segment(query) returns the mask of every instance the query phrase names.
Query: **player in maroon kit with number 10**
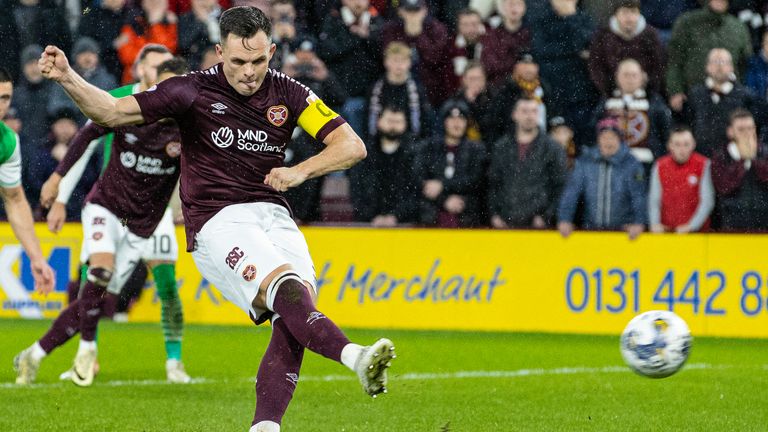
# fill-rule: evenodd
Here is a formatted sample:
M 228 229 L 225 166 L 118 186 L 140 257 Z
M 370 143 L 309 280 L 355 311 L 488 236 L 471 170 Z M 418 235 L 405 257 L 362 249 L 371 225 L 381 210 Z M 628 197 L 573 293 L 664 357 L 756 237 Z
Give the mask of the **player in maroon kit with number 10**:
M 257 323 L 272 319 L 272 337 L 259 367 L 256 386 L 256 410 L 250 431 L 279 431 L 281 420 L 294 391 L 305 348 L 342 363 L 357 373 L 365 392 L 373 396 L 386 391 L 386 371 L 394 354 L 394 345 L 386 338 L 365 347 L 350 342 L 340 329 L 314 306 L 315 273 L 305 240 L 290 216 L 287 203 L 280 192 L 302 184 L 305 180 L 353 166 L 367 155 L 363 142 L 342 118 L 332 111 L 307 87 L 267 66 L 276 48 L 271 39 L 271 23 L 262 11 L 253 7 L 235 7 L 221 14 L 221 42 L 216 51 L 223 62 L 205 71 L 168 79 L 147 91 L 118 99 L 87 83 L 71 69 L 62 50 L 48 45 L 39 62 L 43 76 L 58 82 L 91 120 L 109 127 L 156 121 L 165 118 L 175 118 L 181 132 L 181 196 L 187 231 L 187 245 L 201 273 Z M 291 168 L 283 167 L 284 151 L 297 125 L 326 145 L 324 151 Z

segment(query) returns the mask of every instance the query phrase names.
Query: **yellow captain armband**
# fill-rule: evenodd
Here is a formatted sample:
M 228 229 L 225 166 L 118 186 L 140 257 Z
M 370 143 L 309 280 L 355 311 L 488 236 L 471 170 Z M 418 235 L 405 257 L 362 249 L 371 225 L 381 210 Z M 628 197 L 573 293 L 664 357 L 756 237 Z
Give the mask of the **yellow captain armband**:
M 328 123 L 339 116 L 338 114 L 331 109 L 321 100 L 315 96 L 313 94 L 307 98 L 308 105 L 301 114 L 298 119 L 298 125 L 315 139 L 319 131 Z

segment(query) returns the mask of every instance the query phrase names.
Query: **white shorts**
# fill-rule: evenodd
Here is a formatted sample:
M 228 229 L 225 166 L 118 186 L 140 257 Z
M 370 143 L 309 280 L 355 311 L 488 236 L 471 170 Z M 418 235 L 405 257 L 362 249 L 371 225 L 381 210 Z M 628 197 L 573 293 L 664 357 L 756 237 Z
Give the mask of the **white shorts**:
M 193 258 L 201 274 L 221 292 L 225 298 L 247 312 L 254 321 L 267 311 L 253 308 L 252 302 L 259 292 L 259 286 L 269 274 L 282 265 L 290 264 L 299 277 L 310 284 L 314 289 L 316 284 L 314 268 L 304 236 L 299 230 L 286 208 L 272 203 L 248 203 L 226 206 L 207 222 L 196 236 L 196 249 L 192 252 Z
M 91 203 L 86 203 L 81 214 L 81 219 L 84 237 L 81 252 L 81 262 L 86 263 L 92 254 L 101 253 L 109 253 L 115 255 L 115 266 L 112 277 L 107 288 L 108 292 L 118 294 L 140 260 L 142 254 L 146 247 L 148 240 L 131 232 L 122 224 L 118 218 L 107 209 L 99 205 Z
M 175 262 L 178 258 L 178 246 L 171 208 L 166 208 L 163 218 L 150 238 L 142 256 L 145 261 L 170 261 Z

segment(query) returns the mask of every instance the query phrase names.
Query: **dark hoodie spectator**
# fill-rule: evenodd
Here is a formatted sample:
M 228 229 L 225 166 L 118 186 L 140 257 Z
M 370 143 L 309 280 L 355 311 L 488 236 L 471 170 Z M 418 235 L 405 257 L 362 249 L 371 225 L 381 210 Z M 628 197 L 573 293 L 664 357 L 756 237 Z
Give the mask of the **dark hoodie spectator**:
M 378 118 L 376 133 L 368 142 L 368 156 L 363 162 L 355 166 L 350 172 L 350 193 L 355 213 L 355 219 L 362 222 L 369 222 L 375 227 L 392 227 L 404 223 L 416 222 L 418 206 L 418 191 L 420 184 L 415 166 L 417 151 L 414 135 L 408 132 L 406 114 L 401 108 L 393 108 L 385 107 Z
M 655 29 L 647 25 L 645 18 L 640 13 L 640 0 L 621 0 L 610 19 L 608 26 L 601 29 L 596 33 L 592 41 L 590 49 L 589 66 L 590 76 L 598 91 L 605 97 L 611 94 L 615 86 L 614 78 L 619 62 L 627 58 L 632 58 L 639 62 L 648 77 L 648 88 L 656 92 L 660 91 L 662 87 L 665 59 L 664 50 Z
M 455 102 L 461 102 L 467 105 L 470 111 L 467 135 L 468 139 L 475 141 L 483 142 L 487 145 L 491 143 L 489 132 L 498 121 L 493 118 L 493 113 L 490 96 L 487 85 L 486 75 L 482 64 L 478 63 L 470 63 L 465 70 L 462 79 L 461 87 L 457 93 L 446 103 Z
M 574 221 L 580 198 L 584 203 L 584 229 L 593 230 L 624 230 L 628 232 L 630 239 L 634 239 L 643 231 L 647 213 L 644 169 L 641 164 L 632 157 L 627 146 L 621 141 L 622 133 L 616 120 L 608 118 L 598 122 L 598 131 L 597 146 L 585 149 L 577 161 L 563 192 L 558 211 L 558 228 L 563 237 L 568 237 L 575 228 Z
M 46 107 L 50 99 L 54 86 L 51 81 L 44 79 L 38 65 L 38 61 L 43 51 L 42 47 L 35 45 L 30 45 L 21 52 L 21 61 L 23 73 L 19 84 L 15 86 L 13 104 L 17 109 L 17 114 L 22 123 L 22 129 L 20 135 L 21 142 L 22 160 L 25 163 L 32 160 L 32 150 L 42 146 L 49 132 L 49 121 Z M 25 174 L 24 179 L 28 179 Z
M 484 191 L 484 181 L 486 165 L 486 154 L 484 146 L 480 143 L 468 140 L 466 136 L 470 112 L 468 106 L 462 102 L 448 101 L 441 110 L 442 114 L 444 134 L 431 140 L 420 150 L 416 165 L 422 185 L 420 197 L 419 220 L 421 224 L 443 228 L 475 227 L 483 223 L 481 219 Z

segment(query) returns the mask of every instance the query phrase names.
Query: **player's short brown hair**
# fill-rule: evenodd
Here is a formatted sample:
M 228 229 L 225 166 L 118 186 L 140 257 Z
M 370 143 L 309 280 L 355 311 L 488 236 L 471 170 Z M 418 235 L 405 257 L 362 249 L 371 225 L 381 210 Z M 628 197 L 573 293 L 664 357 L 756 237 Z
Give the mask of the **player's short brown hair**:
M 0 83 L 5 82 L 12 82 L 12 77 L 10 73 L 5 69 L 1 67 L 0 68 Z
M 613 12 L 614 14 L 619 11 L 618 10 L 623 8 L 640 10 L 641 6 L 641 1 L 639 0 L 619 0 L 621 1 L 617 2 L 614 8 Z
M 222 13 L 219 23 L 222 42 L 226 41 L 229 34 L 245 39 L 249 39 L 256 35 L 259 31 L 263 31 L 267 37 L 271 38 L 272 32 L 272 25 L 270 20 L 263 11 L 258 8 L 250 6 L 239 6 L 230 8 Z
M 140 62 L 146 58 L 148 54 L 152 53 L 156 53 L 163 54 L 170 53 L 170 50 L 166 46 L 161 44 L 151 43 L 152 44 L 147 44 L 142 47 L 136 59 L 136 63 Z
M 183 75 L 189 72 L 190 68 L 186 60 L 180 57 L 174 57 L 174 58 L 167 60 L 159 65 L 157 68 L 157 75 L 159 76 L 164 73 L 172 73 L 176 75 Z

